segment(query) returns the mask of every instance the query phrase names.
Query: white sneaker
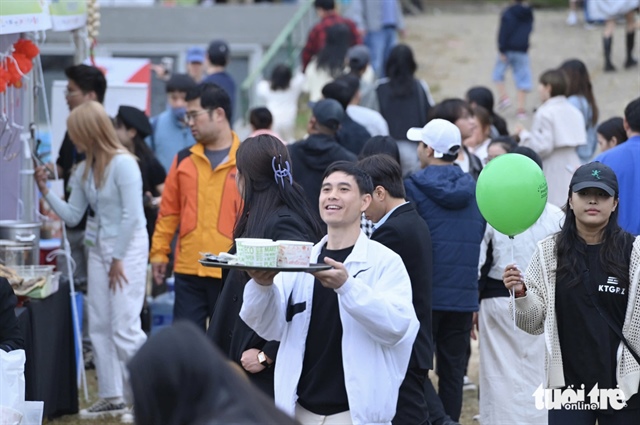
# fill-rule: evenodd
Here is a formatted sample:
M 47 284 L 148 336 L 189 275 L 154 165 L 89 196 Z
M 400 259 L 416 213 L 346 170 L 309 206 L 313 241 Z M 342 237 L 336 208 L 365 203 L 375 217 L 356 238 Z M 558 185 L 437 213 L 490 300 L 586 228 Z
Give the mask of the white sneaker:
M 129 424 L 133 424 L 135 421 L 134 411 L 133 408 L 131 408 L 121 416 L 120 422 L 123 423 Z
M 468 376 L 464 376 L 463 383 L 463 391 L 472 391 L 477 390 L 477 385 L 472 382 Z
M 576 25 L 578 21 L 577 19 L 577 15 L 575 11 L 570 11 L 568 16 L 566 20 L 566 24 L 570 26 L 574 26 Z
M 122 403 L 115 404 L 103 399 L 101 399 L 96 402 L 90 407 L 86 409 L 82 409 L 79 414 L 80 419 L 93 419 L 110 416 L 118 416 L 122 414 L 127 412 L 126 405 Z

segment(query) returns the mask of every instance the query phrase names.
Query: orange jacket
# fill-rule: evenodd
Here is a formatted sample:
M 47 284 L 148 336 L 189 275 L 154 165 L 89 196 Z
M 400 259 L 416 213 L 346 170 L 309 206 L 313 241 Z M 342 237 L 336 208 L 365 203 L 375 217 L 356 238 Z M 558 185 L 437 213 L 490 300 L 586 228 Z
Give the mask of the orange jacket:
M 174 159 L 166 179 L 150 252 L 150 263 L 167 263 L 171 249 L 170 244 L 179 225 L 179 234 L 175 252 L 174 272 L 207 277 L 221 278 L 222 272 L 220 268 L 205 268 L 199 264 L 200 252 L 217 253 L 230 250 L 233 240 L 233 230 L 236 219 L 241 210 L 241 198 L 235 183 L 236 167 L 236 152 L 241 142 L 233 131 L 233 140 L 227 161 L 220 164 L 213 170 L 204 152 L 204 146 L 198 143 L 178 153 Z

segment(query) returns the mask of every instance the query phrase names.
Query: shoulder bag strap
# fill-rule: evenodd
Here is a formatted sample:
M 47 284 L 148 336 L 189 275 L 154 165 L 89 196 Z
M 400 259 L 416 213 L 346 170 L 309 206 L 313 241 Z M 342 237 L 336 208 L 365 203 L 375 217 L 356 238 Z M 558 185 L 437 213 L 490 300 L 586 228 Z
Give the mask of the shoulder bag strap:
M 609 326 L 621 340 L 630 352 L 638 364 L 640 365 L 640 357 L 634 350 L 630 345 L 627 340 L 623 334 L 621 329 L 614 323 L 612 318 L 610 317 L 608 313 L 602 306 L 599 299 L 597 298 L 596 294 L 591 291 L 588 285 L 588 274 L 586 270 L 583 274 L 583 278 L 582 280 L 588 295 L 599 313 Z

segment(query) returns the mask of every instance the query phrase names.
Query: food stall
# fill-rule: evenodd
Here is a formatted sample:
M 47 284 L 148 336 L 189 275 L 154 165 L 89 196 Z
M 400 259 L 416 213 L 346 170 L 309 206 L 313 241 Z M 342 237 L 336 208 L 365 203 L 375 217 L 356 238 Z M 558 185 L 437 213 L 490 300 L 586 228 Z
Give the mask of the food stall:
M 20 301 L 16 312 L 25 343 L 25 400 L 44 401 L 44 417 L 50 418 L 78 411 L 77 389 L 84 376 L 83 361 L 76 362 L 74 342 L 80 342 L 79 319 L 73 282 L 61 284 L 53 266 L 40 265 L 41 218 L 38 209 L 38 196 L 34 182 L 34 164 L 39 163 L 38 150 L 39 131 L 36 114 L 38 102 L 47 102 L 39 46 L 45 39 L 45 30 L 69 31 L 86 26 L 86 2 L 82 0 L 70 0 L 54 1 L 50 4 L 49 0 L 22 0 L 18 2 L 4 2 L 0 11 L 0 164 L 0 275 L 8 279 Z

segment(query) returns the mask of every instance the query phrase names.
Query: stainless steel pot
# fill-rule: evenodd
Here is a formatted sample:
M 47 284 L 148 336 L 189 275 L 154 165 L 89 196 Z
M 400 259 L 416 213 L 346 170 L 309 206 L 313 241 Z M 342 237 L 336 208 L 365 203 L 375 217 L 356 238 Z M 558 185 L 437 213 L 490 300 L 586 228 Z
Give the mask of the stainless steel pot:
M 9 240 L 0 239 L 0 264 L 4 265 L 8 267 L 15 266 L 33 265 L 35 261 L 33 257 L 33 248 L 31 244 L 24 244 Z
M 37 265 L 39 262 L 39 253 L 40 231 L 41 223 L 29 223 L 13 220 L 0 220 L 0 239 L 3 239 L 30 246 L 31 252 L 31 264 L 24 264 L 27 265 Z

